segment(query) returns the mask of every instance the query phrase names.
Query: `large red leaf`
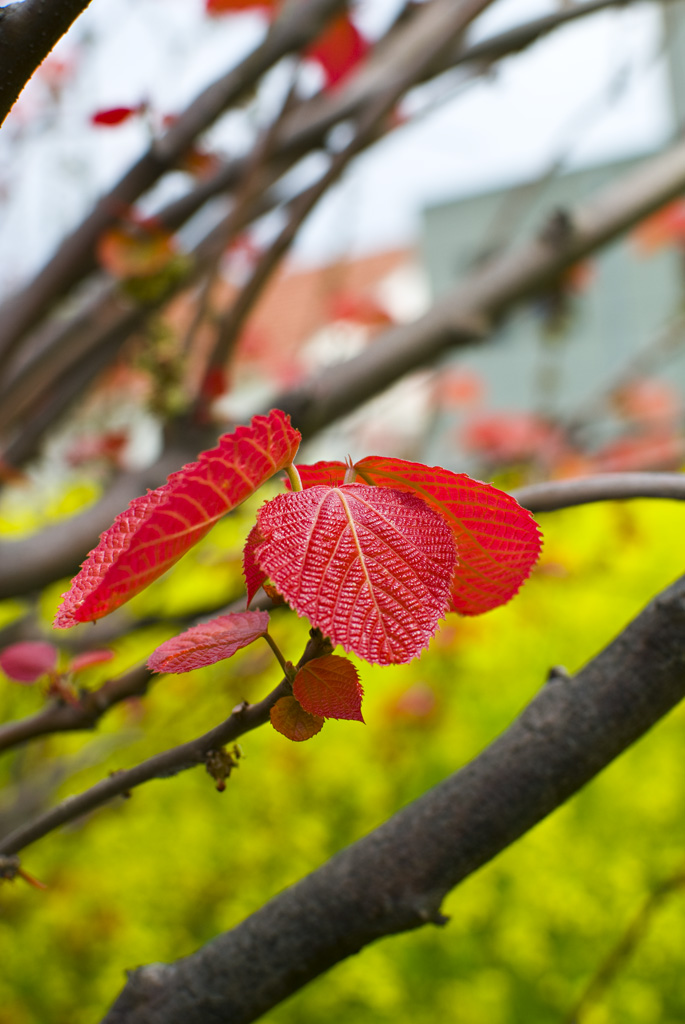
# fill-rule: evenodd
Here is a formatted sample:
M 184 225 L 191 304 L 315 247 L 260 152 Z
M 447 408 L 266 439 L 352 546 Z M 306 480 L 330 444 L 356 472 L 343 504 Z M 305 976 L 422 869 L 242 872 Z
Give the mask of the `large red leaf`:
M 161 644 L 148 659 L 148 666 L 153 672 L 184 673 L 229 658 L 240 649 L 252 643 L 265 634 L 268 628 L 269 614 L 263 611 L 254 611 L 227 614 L 193 627 Z
M 282 411 L 274 410 L 267 416 L 255 416 L 250 426 L 240 426 L 231 434 L 223 435 L 217 447 L 200 455 L 197 462 L 189 464 L 170 476 L 166 484 L 133 501 L 102 536 L 99 545 L 91 552 L 64 599 L 55 621 L 55 626 L 64 627 L 101 618 L 138 593 L 160 576 L 205 535 L 220 518 L 243 501 L 274 474 L 293 461 L 301 436 Z
M 356 464 L 355 468 L 361 478 L 375 485 L 409 491 L 419 495 L 446 520 L 453 533 L 457 548 L 458 564 L 452 587 L 452 610 L 469 615 L 480 614 L 508 601 L 526 580 L 539 556 L 541 545 L 539 530 L 531 514 L 519 505 L 514 498 L 491 485 L 474 480 L 464 474 L 456 474 L 440 467 L 429 467 L 399 459 L 371 456 Z
M 32 683 L 46 673 L 54 670 L 57 663 L 58 651 L 56 647 L 50 643 L 37 641 L 23 641 L 8 646 L 0 654 L 0 667 L 5 674 L 15 682 Z
M 426 646 L 449 605 L 450 584 L 457 560 L 450 527 L 421 498 L 405 492 L 355 483 L 337 487 L 315 486 L 296 493 L 279 495 L 261 507 L 256 518 L 265 541 L 256 548 L 256 559 L 288 603 L 334 641 L 368 661 L 380 664 L 410 661 Z
M 305 710 L 293 696 L 286 696 L 279 699 L 270 711 L 270 719 L 274 728 L 288 739 L 298 742 L 307 740 L 318 733 L 324 725 L 324 718 L 311 714 Z
M 364 721 L 361 710 L 363 691 L 356 668 L 347 658 L 332 654 L 309 661 L 299 670 L 293 682 L 293 694 L 305 710 L 314 715 L 330 718 Z

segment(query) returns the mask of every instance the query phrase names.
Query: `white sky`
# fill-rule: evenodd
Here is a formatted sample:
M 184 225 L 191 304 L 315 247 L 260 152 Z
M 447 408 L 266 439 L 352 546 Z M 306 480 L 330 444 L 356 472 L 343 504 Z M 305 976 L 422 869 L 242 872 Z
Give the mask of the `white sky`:
M 562 156 L 571 167 L 658 147 L 672 131 L 667 82 L 660 54 L 660 25 L 657 5 L 640 4 L 599 14 L 564 28 L 525 53 L 505 61 L 493 77 L 467 85 L 416 124 L 402 128 L 357 162 L 308 222 L 295 251 L 299 260 L 309 262 L 410 242 L 418 234 L 421 209 L 431 203 L 539 174 Z M 145 145 L 147 131 L 139 122 L 99 131 L 90 127 L 89 116 L 99 108 L 135 104 L 145 97 L 160 115 L 180 110 L 205 85 L 224 71 L 253 45 L 263 31 L 260 17 L 252 14 L 209 20 L 203 15 L 203 0 L 95 0 L 56 51 L 65 58 L 79 50 L 78 70 L 59 108 L 40 113 L 41 86 L 28 90 L 0 134 L 0 287 L 8 290 L 45 258 L 64 232 L 75 224 L 98 193 L 117 178 Z M 480 38 L 555 8 L 544 0 L 499 0 L 474 27 L 473 38 Z M 227 116 L 211 133 L 227 154 L 238 152 L 248 141 L 244 114 Z M 396 0 L 360 0 L 361 27 L 378 32 L 396 5 Z M 420 100 L 446 93 L 448 82 L 423 89 Z M 169 188 L 183 189 L 188 181 L 179 175 Z

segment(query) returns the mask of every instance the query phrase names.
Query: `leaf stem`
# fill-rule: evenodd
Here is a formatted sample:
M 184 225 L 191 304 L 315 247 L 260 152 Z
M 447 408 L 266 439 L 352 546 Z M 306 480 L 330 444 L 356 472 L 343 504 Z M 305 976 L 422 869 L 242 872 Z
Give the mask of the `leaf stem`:
M 281 667 L 287 680 L 292 684 L 296 671 L 292 663 L 286 660 L 284 656 L 273 637 L 267 631 L 263 635 L 265 639 L 271 648 Z
M 298 470 L 294 464 L 291 464 L 285 467 L 290 481 L 293 492 L 298 492 L 303 490 L 303 486 L 301 480 Z

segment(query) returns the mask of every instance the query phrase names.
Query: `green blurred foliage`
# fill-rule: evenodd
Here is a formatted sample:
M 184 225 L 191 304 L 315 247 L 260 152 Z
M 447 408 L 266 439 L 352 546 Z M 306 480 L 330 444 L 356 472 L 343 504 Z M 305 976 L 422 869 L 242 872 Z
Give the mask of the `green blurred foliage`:
M 469 760 L 497 735 L 533 696 L 554 664 L 575 671 L 609 641 L 681 568 L 685 557 L 683 505 L 657 501 L 583 507 L 541 518 L 546 544 L 540 567 L 518 597 L 506 607 L 474 620 L 450 617 L 423 658 L 408 665 L 382 668 L 361 664 L 366 724 L 328 721 L 318 737 L 293 745 L 267 726 L 242 738 L 244 756 L 222 795 L 202 769 L 154 783 L 27 848 L 22 864 L 50 888 L 41 893 L 18 881 L 0 888 L 0 1024 L 93 1024 L 123 985 L 125 967 L 179 958 L 239 920 Z M 649 892 L 685 861 L 685 774 L 682 770 L 685 712 L 677 709 L 574 799 L 449 895 L 444 908 L 451 922 L 378 942 L 342 964 L 266 1016 L 274 1024 L 430 1024 L 439 1021 L 479 1024 L 559 1024 Z M 54 800 L 79 791 L 107 774 L 202 732 L 224 718 L 240 699 L 260 699 L 280 675 L 267 645 L 261 642 L 225 663 L 185 675 L 159 678 L 147 697 L 116 708 L 103 719 L 96 734 L 52 737 L 2 759 L 0 776 L 7 795 L 0 812 L 4 816 L 20 785 Z M 685 895 L 675 892 L 660 909 L 634 954 L 582 1019 L 583 1024 L 676 1024 L 685 1020 L 682 952 L 685 947 Z M 254 512 L 251 506 L 227 521 L 162 581 L 131 603 L 136 615 L 184 614 L 237 591 L 239 550 Z M 173 628 L 147 627 L 117 642 L 117 672 L 147 655 Z M 272 630 L 287 657 L 296 660 L 306 639 L 306 624 L 284 609 L 272 614 Z M 2 718 L 28 714 L 42 703 L 38 689 L 0 683 Z M 93 687 L 112 670 L 104 664 L 84 680 Z M 43 611 L 49 617 L 61 587 L 44 596 Z

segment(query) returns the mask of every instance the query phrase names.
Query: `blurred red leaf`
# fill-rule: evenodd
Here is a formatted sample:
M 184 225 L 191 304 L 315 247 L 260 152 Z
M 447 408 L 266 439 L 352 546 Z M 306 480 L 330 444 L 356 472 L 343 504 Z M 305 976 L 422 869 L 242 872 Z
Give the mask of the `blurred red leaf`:
M 676 386 L 667 381 L 657 378 L 641 377 L 633 379 L 614 391 L 613 396 L 613 404 L 621 415 L 647 428 L 659 425 L 668 425 L 675 427 L 681 413 L 682 404 L 679 391 Z
M 474 371 L 462 369 L 450 371 L 446 369 L 440 371 L 437 381 L 437 388 L 439 400 L 446 405 L 461 405 L 466 406 L 477 405 L 485 396 L 485 386 L 482 376 Z
M 596 279 L 596 269 L 594 263 L 590 260 L 583 260 L 575 263 L 568 267 L 561 276 L 561 285 L 563 289 L 574 294 L 583 294 L 589 289 Z
M 311 714 L 328 718 L 364 721 L 361 710 L 363 691 L 356 668 L 347 658 L 331 654 L 308 662 L 299 670 L 293 683 L 293 694 L 305 710 Z
M 338 292 L 330 298 L 330 315 L 333 320 L 344 320 L 370 327 L 391 325 L 395 322 L 390 315 L 372 296 L 351 292 Z
M 31 641 L 25 641 L 13 644 L 4 649 L 0 655 L 0 667 L 7 676 L 15 682 L 26 683 L 33 683 L 43 675 L 54 670 L 57 664 L 58 650 L 55 646 L 47 642 Z
M 69 669 L 72 674 L 76 674 L 97 664 L 106 663 L 114 658 L 114 652 L 106 649 L 101 649 L 82 653 L 74 657 L 70 664 Z
M 288 739 L 298 742 L 306 740 L 317 734 L 323 726 L 324 721 L 322 717 L 310 714 L 299 703 L 294 696 L 286 696 L 279 699 L 271 710 L 270 715 L 271 722 L 274 728 Z
M 305 615 L 333 641 L 372 663 L 383 664 L 410 661 L 426 646 L 449 605 L 450 584 L 457 559 L 449 526 L 421 498 L 403 491 L 372 487 L 362 484 L 348 484 L 337 487 L 315 486 L 299 492 L 280 495 L 263 505 L 256 516 L 264 541 L 254 550 L 257 563 L 299 615 Z
M 184 171 L 199 180 L 204 180 L 216 173 L 220 165 L 220 161 L 217 155 L 201 148 L 197 146 L 192 146 L 182 157 L 178 165 L 178 169 Z
M 148 659 L 147 666 L 154 672 L 183 673 L 207 666 L 228 658 L 244 647 L 249 645 L 265 634 L 268 628 L 269 616 L 265 611 L 248 611 L 223 615 L 210 621 L 193 627 L 161 644 Z
M 135 106 L 120 106 L 99 110 L 91 116 L 91 123 L 101 127 L 110 127 L 117 126 L 138 114 L 145 108 L 142 104 Z
M 474 415 L 467 422 L 461 434 L 461 442 L 467 450 L 497 463 L 507 463 L 539 457 L 541 453 L 559 445 L 559 429 L 532 413 L 524 412 L 501 412 Z
M 598 472 L 626 472 L 646 470 L 665 470 L 678 468 L 685 454 L 685 445 L 681 437 L 669 431 L 660 432 L 655 431 L 642 435 L 621 438 L 611 442 L 595 453 L 594 457 Z
M 306 52 L 306 56 L 316 61 L 322 67 L 326 81 L 326 86 L 330 88 L 340 82 L 369 52 L 369 44 L 359 32 L 346 12 L 334 18 L 319 38 Z
M 267 12 L 271 11 L 276 7 L 279 0 L 205 0 L 205 12 L 210 16 L 218 16 L 230 14 L 246 10 L 263 10 Z
M 71 466 L 78 466 L 84 463 L 98 459 L 104 459 L 117 465 L 121 455 L 129 440 L 127 432 L 122 430 L 117 430 L 98 435 L 85 435 L 77 438 L 67 451 L 67 460 Z
M 170 476 L 166 484 L 133 501 L 102 536 L 98 545 L 91 553 L 66 594 L 54 624 L 63 628 L 98 619 L 121 605 L 158 578 L 207 533 L 220 518 L 243 501 L 273 475 L 293 461 L 301 436 L 290 424 L 289 416 L 274 409 L 268 416 L 254 416 L 250 426 L 240 426 L 233 433 L 222 436 L 217 447 L 201 454 L 197 462 L 191 463 Z
M 97 258 L 102 267 L 115 277 L 121 279 L 148 277 L 154 276 L 164 269 L 177 254 L 175 239 L 171 233 L 155 225 L 130 222 L 118 225 L 106 231 L 99 237 L 96 247 Z
M 685 200 L 677 200 L 662 208 L 641 222 L 633 231 L 631 237 L 638 252 L 644 256 L 649 256 L 658 250 L 667 246 L 685 241 Z

